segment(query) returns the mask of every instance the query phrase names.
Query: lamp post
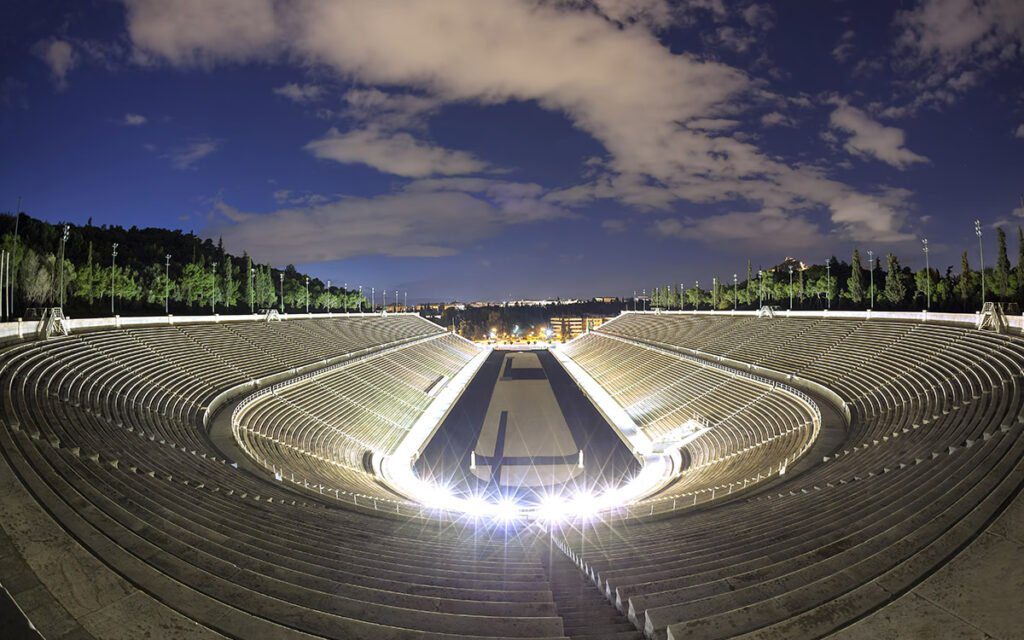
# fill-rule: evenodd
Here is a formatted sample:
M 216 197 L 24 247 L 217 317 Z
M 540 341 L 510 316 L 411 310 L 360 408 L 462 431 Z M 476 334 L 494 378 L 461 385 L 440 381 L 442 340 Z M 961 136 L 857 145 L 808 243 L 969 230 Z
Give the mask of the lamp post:
M 733 277 L 734 289 L 734 311 L 738 309 L 738 274 L 734 273 Z
M 759 308 L 763 306 L 763 270 L 759 269 L 758 273 L 759 285 Z
M 358 287 L 358 293 L 357 308 L 359 313 L 363 312 L 362 311 L 361 307 L 362 303 L 362 294 L 363 288 L 360 284 Z
M 699 284 L 699 280 L 695 280 L 695 311 L 699 310 L 700 292 Z
M 406 290 L 404 293 L 403 291 L 403 312 L 408 312 L 408 295 Z
M 717 297 L 718 293 L 717 289 L 718 285 L 717 276 L 713 277 L 712 298 L 712 311 L 717 310 Z
M 248 289 L 250 305 L 250 311 L 252 315 L 254 312 L 254 290 L 255 268 L 251 267 L 249 275 L 249 285 Z
M 831 267 L 830 260 L 829 258 L 826 262 L 826 271 L 827 275 L 826 290 L 827 310 L 831 308 L 831 288 L 830 271 Z
M 346 281 L 343 285 L 343 291 L 345 292 L 344 299 L 344 311 L 347 313 L 349 309 L 348 290 L 348 286 Z
M 975 232 L 978 238 L 979 246 L 980 266 L 982 290 L 982 302 L 984 307 L 986 299 L 985 274 L 984 259 L 982 240 L 982 232 L 980 220 L 974 220 Z
M 111 314 L 114 315 L 115 311 L 115 283 L 116 261 L 118 243 L 114 242 L 112 249 L 112 258 L 111 281 Z
M 791 312 L 793 308 L 793 267 L 790 265 L 788 269 L 789 275 L 789 308 Z
M 327 309 L 327 313 L 330 314 L 331 289 L 331 280 L 328 280 L 327 283 L 326 301 Z
M 928 240 L 923 238 L 922 242 L 926 265 L 926 310 L 930 310 L 930 274 L 929 253 Z
M 870 302 L 869 305 L 869 309 L 873 309 L 874 293 L 874 272 L 873 251 L 869 249 L 867 252 L 869 259 L 869 276 L 870 280 L 869 297 Z
M 280 291 L 279 308 L 280 312 L 284 313 L 284 295 L 283 290 L 284 274 L 282 271 L 279 275 Z
M 306 313 L 309 314 L 309 278 L 307 275 L 305 278 L 305 285 L 306 309 Z
M 371 287 L 371 304 L 370 311 L 372 314 L 375 310 L 375 287 Z
M 63 231 L 61 239 L 60 258 L 59 268 L 60 270 L 60 284 L 59 307 L 60 307 L 62 316 L 63 316 L 63 311 L 64 295 L 65 291 L 64 286 L 64 264 L 65 248 L 66 242 L 69 236 L 69 225 L 65 224 L 63 227 Z
M 165 315 L 169 314 L 169 266 L 171 254 L 165 254 Z M 250 289 L 251 292 L 251 286 Z
M 213 263 L 212 267 L 213 285 L 211 299 L 211 313 L 215 315 L 215 306 L 217 298 L 217 281 L 216 277 L 217 269 L 217 264 Z

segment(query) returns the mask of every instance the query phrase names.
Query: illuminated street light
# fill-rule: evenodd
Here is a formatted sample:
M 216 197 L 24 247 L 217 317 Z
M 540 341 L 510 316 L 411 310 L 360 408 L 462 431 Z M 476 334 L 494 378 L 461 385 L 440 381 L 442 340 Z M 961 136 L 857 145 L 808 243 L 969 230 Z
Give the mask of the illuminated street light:
M 165 254 L 165 314 L 169 314 L 169 265 L 171 257 L 171 254 Z
M 283 314 L 284 310 L 284 295 L 283 290 L 284 274 L 282 271 L 279 275 L 280 287 L 280 310 Z
M 213 262 L 212 269 L 213 281 L 213 285 L 211 299 L 211 313 L 215 314 L 215 307 L 217 296 L 217 279 L 216 281 L 217 264 Z
M 249 292 L 250 310 L 251 314 L 254 313 L 254 288 L 255 268 L 251 267 L 249 275 Z
M 793 308 L 793 274 L 794 270 L 791 264 L 788 269 L 789 273 L 789 309 L 792 310 Z
M 309 278 L 307 275 L 305 278 L 305 285 L 306 307 L 306 313 L 309 314 Z
M 830 311 L 831 305 L 831 285 L 830 272 L 831 266 L 829 258 L 826 262 L 826 268 L 827 276 L 826 291 L 827 307 Z
M 734 273 L 733 277 L 734 289 L 734 310 L 738 310 L 738 274 Z

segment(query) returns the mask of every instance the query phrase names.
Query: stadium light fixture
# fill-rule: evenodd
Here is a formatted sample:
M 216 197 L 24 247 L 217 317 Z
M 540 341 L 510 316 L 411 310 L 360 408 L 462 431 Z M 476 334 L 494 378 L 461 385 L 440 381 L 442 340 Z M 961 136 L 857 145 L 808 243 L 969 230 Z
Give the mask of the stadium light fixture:
M 793 274 L 794 270 L 791 264 L 788 269 L 789 275 L 789 309 L 792 310 L 793 308 Z
M 213 280 L 212 283 L 211 306 L 211 313 L 215 315 L 215 307 L 217 296 L 217 281 L 216 276 L 217 268 L 217 264 L 213 262 L 212 269 L 212 276 Z
M 734 273 L 733 277 L 734 291 L 734 310 L 738 310 L 738 274 Z
M 982 290 L 982 305 L 984 306 L 986 299 L 985 269 L 984 264 L 984 259 L 982 239 L 982 230 L 980 220 L 976 219 L 974 222 L 975 232 L 978 238 L 979 246 L 980 267 Z
M 930 286 L 931 277 L 930 272 L 929 253 L 928 240 L 926 239 L 922 239 L 923 251 L 925 257 L 926 267 L 926 310 L 930 310 L 930 301 L 931 297 Z
M 114 242 L 112 246 L 112 258 L 111 281 L 111 314 L 114 315 L 115 311 L 115 284 L 116 262 L 117 251 L 118 243 Z
M 331 280 L 327 279 L 327 286 L 326 295 L 325 297 L 327 308 L 326 310 L 328 314 L 330 314 L 331 288 Z
M 63 316 L 63 308 L 65 291 L 64 286 L 64 266 L 65 246 L 69 236 L 69 224 L 64 224 L 61 238 L 59 267 L 60 271 L 60 287 L 59 306 Z
M 826 276 L 827 274 L 826 291 L 827 307 L 830 311 L 831 307 L 831 279 L 830 275 L 831 265 L 831 258 L 826 260 Z
M 869 259 L 869 277 L 870 281 L 869 290 L 869 309 L 873 309 L 874 297 L 874 270 L 873 251 L 869 249 L 867 252 Z

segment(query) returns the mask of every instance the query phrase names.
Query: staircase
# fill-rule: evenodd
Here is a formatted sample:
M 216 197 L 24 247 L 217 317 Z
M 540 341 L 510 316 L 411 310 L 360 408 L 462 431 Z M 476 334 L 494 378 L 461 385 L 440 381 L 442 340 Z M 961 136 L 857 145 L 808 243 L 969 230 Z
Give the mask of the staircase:
M 563 620 L 565 635 L 574 640 L 643 640 L 643 635 L 603 596 L 595 585 L 557 548 L 552 548 L 545 564 L 557 613 Z

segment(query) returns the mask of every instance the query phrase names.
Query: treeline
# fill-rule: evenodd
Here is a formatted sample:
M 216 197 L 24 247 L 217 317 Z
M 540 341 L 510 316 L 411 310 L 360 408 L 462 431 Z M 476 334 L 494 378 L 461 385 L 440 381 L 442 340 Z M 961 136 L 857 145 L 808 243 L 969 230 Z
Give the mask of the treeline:
M 997 229 L 997 253 L 995 266 L 979 270 L 972 270 L 967 250 L 962 253 L 959 269 L 949 266 L 943 271 L 934 267 L 912 270 L 901 265 L 899 258 L 890 252 L 885 258 L 884 267 L 880 256 L 867 263 L 857 248 L 853 252 L 849 263 L 833 257 L 823 265 L 802 265 L 797 262 L 785 262 L 771 268 L 754 271 L 749 260 L 744 278 L 737 274 L 712 278 L 711 287 L 702 287 L 698 281 L 691 287 L 683 283 L 652 288 L 648 301 L 629 300 L 629 308 L 700 309 L 755 309 L 765 305 L 789 308 L 804 310 L 836 309 L 849 310 L 879 309 L 966 312 L 979 309 L 983 301 L 1024 304 L 1024 233 L 1018 226 L 1016 267 L 1012 265 L 1008 255 L 1006 234 L 1001 228 Z
M 10 257 L 10 282 L 4 273 L 4 298 L 13 293 L 11 318 L 22 316 L 28 308 L 59 306 L 62 282 L 65 314 L 71 317 L 110 315 L 112 298 L 114 313 L 126 315 L 163 314 L 166 300 L 169 313 L 247 313 L 251 309 L 277 308 L 287 311 L 305 311 L 307 303 L 307 276 L 290 265 L 282 270 L 254 262 L 247 254 L 236 256 L 225 252 L 222 244 L 187 233 L 163 229 L 112 226 L 68 225 L 67 240 L 62 243 L 64 225 L 51 224 L 24 214 L 0 214 L 0 246 Z M 320 279 L 308 277 L 308 302 L 310 310 L 368 310 L 368 303 L 354 287 L 348 290 L 337 286 L 328 287 Z

